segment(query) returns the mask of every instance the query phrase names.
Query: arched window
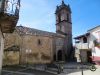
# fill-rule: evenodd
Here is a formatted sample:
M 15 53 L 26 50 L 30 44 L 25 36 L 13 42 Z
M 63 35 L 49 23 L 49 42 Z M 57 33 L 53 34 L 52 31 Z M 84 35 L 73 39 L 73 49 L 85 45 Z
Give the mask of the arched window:
M 62 61 L 62 50 L 58 50 L 57 56 L 58 60 L 58 61 Z
M 62 27 L 61 24 L 59 27 L 59 28 L 61 32 Z
M 61 22 L 61 14 L 59 14 L 58 17 L 59 22 Z
M 38 39 L 38 45 L 42 45 L 41 41 L 42 40 Z
M 69 21 L 69 14 L 67 14 L 67 21 Z
M 87 38 L 85 37 L 83 37 L 83 43 L 87 43 Z

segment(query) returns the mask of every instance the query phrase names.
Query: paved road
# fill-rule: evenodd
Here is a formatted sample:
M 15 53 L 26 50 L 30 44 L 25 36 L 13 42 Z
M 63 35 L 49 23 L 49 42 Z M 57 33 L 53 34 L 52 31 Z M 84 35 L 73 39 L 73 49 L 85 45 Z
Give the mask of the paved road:
M 96 65 L 97 69 L 97 70 L 93 72 L 94 71 L 87 70 L 83 71 L 83 75 L 100 75 L 100 65 Z M 81 71 L 77 72 L 76 72 L 68 74 L 69 75 L 82 75 Z
M 3 70 L 2 75 L 58 75 L 56 74 L 55 74 L 47 72 L 36 70 L 28 69 L 20 72 L 8 71 L 4 71 Z
M 56 74 L 48 72 L 38 70 L 31 68 L 24 67 L 16 66 L 12 66 L 10 67 L 4 67 L 2 71 L 2 75 L 56 75 Z
M 65 69 L 63 73 L 59 74 L 60 75 L 100 75 L 100 65 L 96 65 L 96 69 L 97 67 L 96 71 L 90 71 L 92 70 L 85 68 L 87 69 L 83 68 L 83 72 L 82 74 L 82 69 L 74 69 L 76 68 L 73 69 L 69 68 L 71 69 L 66 68 L 68 69 Z M 70 65 L 76 67 L 74 66 L 78 66 L 73 64 L 71 65 L 70 63 L 69 67 Z M 80 66 L 82 66 L 81 64 Z M 86 66 L 85 65 L 85 67 L 86 67 Z
M 10 71 L 4 70 L 2 71 L 2 75 L 58 75 L 56 74 L 55 74 L 43 71 L 30 69 L 25 69 L 27 70 L 19 71 Z
M 6 67 L 3 68 L 2 75 L 82 75 L 82 65 L 80 64 L 72 63 L 68 63 L 64 65 L 64 69 L 65 68 L 63 72 L 61 74 L 57 74 L 57 72 L 53 71 L 55 72 L 51 71 L 46 70 L 48 71 L 41 70 L 37 70 L 32 68 L 33 67 L 30 68 L 17 66 L 13 66 L 11 68 L 11 66 L 6 68 Z M 97 66 L 97 70 L 94 72 L 91 71 L 87 68 L 91 65 L 83 65 L 84 71 L 83 70 L 83 75 L 100 75 L 100 66 Z

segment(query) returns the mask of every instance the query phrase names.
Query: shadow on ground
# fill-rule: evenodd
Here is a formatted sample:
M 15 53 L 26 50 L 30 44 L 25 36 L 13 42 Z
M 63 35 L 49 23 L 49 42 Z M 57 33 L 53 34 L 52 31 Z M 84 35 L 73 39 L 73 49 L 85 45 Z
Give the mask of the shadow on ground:
M 3 75 L 58 75 L 56 74 L 55 74 L 48 72 L 38 70 L 30 68 L 18 66 L 5 66 L 7 67 L 3 67 L 2 74 Z
M 9 66 L 3 67 L 2 74 L 3 75 L 58 75 L 56 70 L 56 72 L 51 72 L 49 71 L 50 72 L 43 70 L 38 70 L 34 69 L 34 67 L 33 66 L 29 67 L 24 66 L 26 67 L 22 66 L 19 66 L 17 65 L 15 66 Z M 63 75 L 67 75 L 71 73 L 80 72 L 81 75 L 82 75 L 82 70 L 83 68 L 83 72 L 87 70 L 89 70 L 89 68 L 91 64 L 87 64 L 73 63 L 67 63 L 65 64 L 64 65 L 64 71 L 60 74 Z

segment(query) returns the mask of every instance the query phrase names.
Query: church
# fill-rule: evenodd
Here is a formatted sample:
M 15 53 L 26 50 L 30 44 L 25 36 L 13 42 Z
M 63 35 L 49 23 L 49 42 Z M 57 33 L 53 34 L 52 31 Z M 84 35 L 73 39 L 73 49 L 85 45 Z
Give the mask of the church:
M 4 39 L 5 37 L 4 44 L 5 42 L 4 55 L 4 59 L 3 64 L 6 65 L 24 64 L 38 64 L 42 63 L 40 64 L 51 63 L 57 61 L 65 61 L 69 60 L 69 59 L 71 55 L 72 49 L 72 25 L 71 14 L 71 10 L 70 5 L 65 4 L 65 3 L 66 2 L 62 1 L 61 5 L 57 6 L 55 13 L 56 19 L 56 31 L 55 33 L 51 32 L 44 31 L 32 28 L 21 26 L 17 26 L 15 30 L 12 34 L 10 33 L 5 34 Z

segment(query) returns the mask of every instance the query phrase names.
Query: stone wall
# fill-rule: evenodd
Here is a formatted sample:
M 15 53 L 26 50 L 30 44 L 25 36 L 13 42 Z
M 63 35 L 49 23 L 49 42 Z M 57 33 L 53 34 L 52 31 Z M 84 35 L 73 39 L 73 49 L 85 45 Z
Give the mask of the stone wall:
M 19 51 L 5 51 L 4 54 L 3 62 L 3 66 L 10 65 L 18 65 L 19 63 Z
M 5 34 L 5 40 L 4 38 L 5 42 L 5 49 L 6 51 L 4 53 L 4 62 L 3 60 L 4 65 L 17 64 L 28 64 L 26 63 L 31 64 L 38 64 L 51 63 L 53 60 L 53 54 L 54 48 L 53 41 L 54 43 L 53 39 L 54 41 L 53 37 L 49 36 L 32 35 L 26 34 L 28 35 L 20 35 L 16 30 L 14 33 L 10 34 Z M 19 52 L 17 49 L 17 52 L 14 48 L 12 49 L 13 46 L 18 46 L 19 48 Z
M 26 36 L 21 36 L 23 37 L 22 40 L 23 40 L 21 46 L 21 58 L 20 62 L 23 63 L 28 63 L 32 64 L 33 63 L 37 64 L 42 63 L 40 64 L 45 63 L 51 63 L 53 59 L 53 53 L 52 38 L 50 37 L 45 36 L 41 36 L 35 35 L 37 36 L 33 35 L 24 35 Z

